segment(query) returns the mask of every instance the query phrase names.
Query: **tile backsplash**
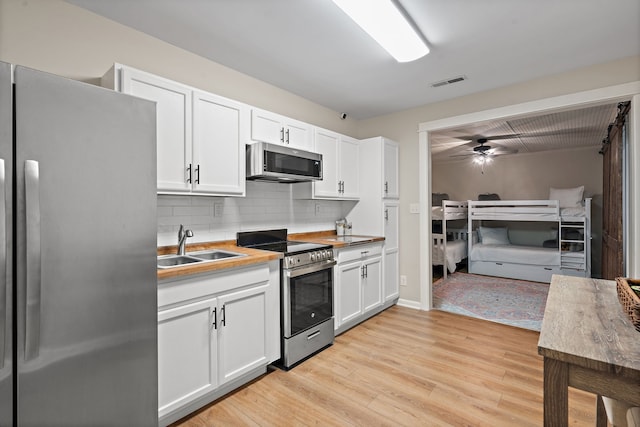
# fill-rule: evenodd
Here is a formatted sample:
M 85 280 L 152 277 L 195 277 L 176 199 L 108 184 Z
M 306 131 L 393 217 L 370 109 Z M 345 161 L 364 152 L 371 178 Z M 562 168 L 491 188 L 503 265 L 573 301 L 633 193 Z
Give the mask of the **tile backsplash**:
M 292 186 L 285 184 L 247 181 L 245 198 L 227 197 L 158 195 L 158 246 L 173 245 L 177 244 L 177 232 L 180 224 L 193 230 L 194 235 L 188 242 L 199 242 L 236 239 L 236 231 L 243 231 L 278 228 L 287 228 L 292 233 L 327 230 L 335 228 L 335 221 L 346 216 L 356 203 L 348 201 L 316 200 L 298 200 L 292 198 Z

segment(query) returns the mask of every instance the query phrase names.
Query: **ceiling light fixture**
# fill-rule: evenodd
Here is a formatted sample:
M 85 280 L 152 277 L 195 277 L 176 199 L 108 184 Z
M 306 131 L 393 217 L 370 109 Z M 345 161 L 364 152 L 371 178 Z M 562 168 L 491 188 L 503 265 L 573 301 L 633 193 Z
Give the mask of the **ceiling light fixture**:
M 480 154 L 482 155 L 474 156 L 473 161 L 476 165 L 480 165 L 481 169 L 481 173 L 484 174 L 484 167 L 492 162 L 492 157 L 488 154 Z
M 429 53 L 429 49 L 421 36 L 407 20 L 394 0 L 334 0 L 332 1 L 399 62 L 409 62 L 417 59 Z

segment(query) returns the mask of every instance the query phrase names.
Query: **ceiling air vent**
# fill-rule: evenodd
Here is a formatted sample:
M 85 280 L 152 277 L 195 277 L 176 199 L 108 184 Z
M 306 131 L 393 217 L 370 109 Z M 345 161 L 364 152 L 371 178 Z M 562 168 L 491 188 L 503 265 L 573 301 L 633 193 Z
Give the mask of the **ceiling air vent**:
M 431 87 L 435 87 L 434 88 L 456 83 L 463 81 L 467 79 L 466 76 L 459 76 L 451 78 L 445 80 L 439 81 L 431 84 Z

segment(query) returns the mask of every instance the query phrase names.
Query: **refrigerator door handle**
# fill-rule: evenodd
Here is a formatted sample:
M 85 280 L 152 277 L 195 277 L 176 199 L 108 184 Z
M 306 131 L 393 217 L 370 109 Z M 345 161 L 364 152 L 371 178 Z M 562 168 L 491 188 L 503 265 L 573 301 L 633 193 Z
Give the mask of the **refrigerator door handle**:
M 0 159 L 0 369 L 4 368 L 6 345 L 5 341 L 6 337 L 5 332 L 6 326 L 9 321 L 6 317 L 7 313 L 6 309 L 7 287 L 6 264 L 7 260 L 6 219 L 6 193 L 5 164 L 4 159 Z
M 39 353 L 40 329 L 40 304 L 41 282 L 41 245 L 40 228 L 41 224 L 40 207 L 39 162 L 34 160 L 25 160 L 25 180 L 26 244 L 26 304 L 25 311 L 26 315 L 25 324 L 25 360 L 29 360 L 37 357 Z

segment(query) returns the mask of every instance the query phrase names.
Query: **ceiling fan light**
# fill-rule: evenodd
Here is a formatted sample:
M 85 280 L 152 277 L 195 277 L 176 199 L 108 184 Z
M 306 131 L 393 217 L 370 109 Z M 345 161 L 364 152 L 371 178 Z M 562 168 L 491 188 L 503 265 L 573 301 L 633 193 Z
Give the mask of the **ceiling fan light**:
M 422 37 L 416 32 L 412 25 L 408 22 L 392 0 L 334 0 L 332 1 L 390 54 L 399 62 L 409 62 L 420 58 L 429 53 L 429 49 Z

